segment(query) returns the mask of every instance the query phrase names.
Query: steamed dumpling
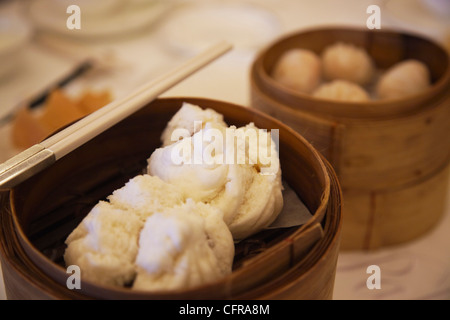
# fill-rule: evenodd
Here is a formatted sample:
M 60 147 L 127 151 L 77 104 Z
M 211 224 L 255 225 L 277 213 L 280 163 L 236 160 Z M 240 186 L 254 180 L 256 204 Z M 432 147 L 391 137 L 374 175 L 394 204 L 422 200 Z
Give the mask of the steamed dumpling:
M 128 181 L 123 187 L 114 191 L 107 199 L 116 209 L 129 210 L 133 215 L 137 215 L 143 222 L 152 214 L 165 208 L 181 204 L 185 199 L 182 195 L 181 190 L 176 186 L 165 182 L 159 178 L 145 174 L 136 176 Z
M 209 201 L 217 196 L 223 189 L 224 184 L 229 180 L 228 166 L 218 163 L 211 159 L 211 163 L 207 162 L 205 153 L 199 154 L 194 146 L 198 149 L 202 146 L 205 152 L 208 145 L 204 140 L 208 133 L 216 129 L 212 123 L 207 123 L 204 129 L 197 132 L 191 137 L 187 137 L 173 144 L 160 148 L 156 149 L 148 160 L 147 172 L 151 175 L 159 177 L 164 181 L 179 188 L 185 198 L 190 198 L 196 201 Z M 219 156 L 219 149 L 214 156 Z M 174 117 L 178 117 L 177 113 Z
M 374 73 L 374 65 L 372 59 L 364 49 L 350 44 L 340 42 L 327 47 L 322 54 L 323 73 L 326 80 L 338 80 L 336 79 L 346 80 L 357 84 L 364 85 L 368 84 L 373 79 Z
M 380 79 L 376 87 L 377 94 L 380 99 L 389 99 L 406 97 L 407 96 L 417 94 L 429 88 L 430 84 L 430 75 L 427 66 L 422 62 L 415 60 L 405 60 L 393 66 L 389 69 L 386 72 Z
M 229 228 L 235 240 L 240 240 L 262 230 L 273 222 L 281 211 L 283 204 L 280 161 L 275 142 L 271 138 L 270 133 L 255 127 L 253 123 L 241 128 L 231 127 L 227 131 L 234 134 L 236 139 L 226 140 L 214 149 L 215 160 L 209 164 L 203 157 L 197 164 L 193 158 L 195 153 L 194 145 L 198 147 L 203 145 L 204 157 L 209 146 L 204 140 L 210 130 L 216 129 L 219 133 L 223 133 L 209 122 L 206 127 L 193 135 L 168 146 L 156 149 L 148 160 L 147 172 L 151 175 L 157 176 L 166 182 L 175 185 L 181 190 L 184 197 L 209 204 L 222 212 L 224 221 Z M 179 154 L 184 155 L 178 159 Z M 226 137 L 224 132 L 222 138 Z
M 273 76 L 275 80 L 284 85 L 299 92 L 309 94 L 318 86 L 321 80 L 321 62 L 319 57 L 312 51 L 304 49 L 291 49 L 282 55 L 275 67 L 273 72 Z
M 170 120 L 162 134 L 161 139 L 163 146 L 168 146 L 185 137 L 178 137 L 176 130 L 181 129 L 180 133 L 185 133 L 185 135 L 190 136 L 204 128 L 208 123 L 212 123 L 216 127 L 226 127 L 226 123 L 225 123 L 222 115 L 211 109 L 203 109 L 197 106 L 187 103 L 183 103 L 183 104 L 179 111 Z
M 247 150 L 240 153 L 245 156 L 238 157 L 238 163 L 247 163 L 247 165 L 240 165 L 242 169 L 245 173 L 241 174 L 245 178 L 243 183 L 244 189 L 242 203 L 229 220 L 225 220 L 231 231 L 235 239 L 243 239 L 269 226 L 279 215 L 283 207 L 283 203 L 281 173 L 279 155 L 276 149 L 276 145 L 272 138 L 270 132 L 257 128 L 252 122 L 245 127 L 241 127 L 236 130 L 237 134 L 235 150 Z M 216 203 L 223 207 L 227 207 L 227 202 L 222 199 Z M 259 148 L 253 148 L 256 144 Z M 227 145 L 228 151 L 231 147 Z M 246 137 L 249 137 L 248 143 Z
M 363 102 L 371 100 L 368 94 L 361 86 L 354 83 L 342 80 L 337 80 L 321 85 L 318 89 L 314 91 L 313 96 L 317 98 L 340 101 L 355 102 Z
M 137 276 L 133 284 L 133 289 L 146 290 L 173 290 L 190 288 L 215 281 L 231 273 L 234 255 L 234 243 L 230 232 L 224 222 L 220 211 L 206 204 L 196 203 L 189 199 L 185 204 L 156 213 L 148 218 L 143 229 L 140 234 L 139 243 L 139 250 L 136 260 Z
M 122 286 L 132 281 L 135 276 L 135 267 L 134 263 L 138 250 L 138 241 L 139 233 L 143 225 L 142 220 L 131 211 L 119 209 L 107 202 L 102 201 L 97 204 L 78 226 L 69 236 L 66 240 L 67 248 L 64 255 L 64 258 L 67 265 L 76 265 L 80 267 L 83 279 L 106 285 L 118 286 Z
M 79 265 L 84 279 L 103 284 L 117 286 L 122 286 L 132 281 L 136 274 L 134 261 L 138 252 L 138 242 L 139 234 L 147 218 L 156 212 L 181 204 L 185 200 L 177 187 L 169 184 L 156 177 L 145 175 L 139 175 L 130 180 L 121 188 L 115 191 L 108 197 L 108 201 L 100 201 L 88 214 L 67 238 L 65 242 L 67 246 L 64 256 L 65 261 L 67 265 Z

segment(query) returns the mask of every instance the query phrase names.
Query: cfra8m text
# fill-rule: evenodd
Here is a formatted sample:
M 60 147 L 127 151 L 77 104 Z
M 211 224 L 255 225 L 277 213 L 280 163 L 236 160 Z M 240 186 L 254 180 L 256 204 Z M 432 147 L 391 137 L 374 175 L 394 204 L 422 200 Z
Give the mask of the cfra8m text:
M 223 308 L 223 313 L 227 315 L 268 315 L 270 311 L 269 305 L 246 305 L 236 304 L 233 304 L 229 305 L 225 305 Z

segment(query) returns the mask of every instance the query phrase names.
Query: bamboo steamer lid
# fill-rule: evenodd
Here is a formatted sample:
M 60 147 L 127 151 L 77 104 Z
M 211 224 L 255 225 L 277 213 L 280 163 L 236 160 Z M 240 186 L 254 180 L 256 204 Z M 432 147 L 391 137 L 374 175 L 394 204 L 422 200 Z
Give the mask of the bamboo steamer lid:
M 446 201 L 441 192 L 433 198 L 414 197 L 408 191 L 413 186 L 427 186 L 426 182 L 445 169 L 450 159 L 450 65 L 448 53 L 437 43 L 416 35 L 393 31 L 379 30 L 374 31 L 352 28 L 325 28 L 302 31 L 282 38 L 270 45 L 257 56 L 251 68 L 251 105 L 277 118 L 301 134 L 330 161 L 336 171 L 344 193 L 346 220 L 348 225 L 361 230 L 350 231 L 344 222 L 343 248 L 360 249 L 371 249 L 407 241 L 428 231 L 439 219 L 443 212 L 440 205 L 435 206 L 438 211 L 431 215 L 420 214 L 425 220 L 420 223 L 413 219 L 407 219 L 403 225 L 394 230 L 387 225 L 397 219 L 401 220 L 411 209 L 407 206 L 402 206 L 402 201 L 411 201 L 421 207 L 425 203 Z M 431 72 L 432 86 L 422 93 L 401 99 L 371 101 L 363 103 L 341 102 L 319 99 L 284 87 L 270 76 L 274 66 L 283 53 L 290 49 L 297 48 L 309 49 L 319 54 L 328 46 L 337 42 L 346 42 L 362 47 L 370 54 L 378 68 L 385 69 L 404 59 L 416 59 L 425 63 Z M 382 195 L 391 194 L 390 199 L 399 190 L 404 190 L 404 195 L 388 203 L 399 210 L 392 210 L 374 218 L 383 220 L 382 228 L 375 228 L 371 222 L 370 201 L 366 201 L 370 194 Z M 387 197 L 377 196 L 377 203 L 381 205 Z M 397 233 L 398 237 L 391 237 L 383 229 Z M 355 194 L 364 194 L 363 199 L 355 200 Z M 440 173 L 441 181 L 447 181 L 447 177 Z M 419 214 L 416 209 L 411 215 Z M 357 233 L 364 236 L 354 237 Z
M 304 138 L 278 121 L 260 112 L 219 101 L 191 98 L 173 98 L 157 100 L 63 158 L 51 167 L 31 178 L 12 190 L 5 190 L 2 194 L 0 250 L 7 296 L 13 299 L 222 299 L 246 297 L 250 299 L 266 298 L 317 299 L 331 299 L 341 234 L 341 190 L 334 171 L 328 163 Z M 95 204 L 145 168 L 146 160 L 154 149 L 160 146 L 160 135 L 169 120 L 181 106 L 183 101 L 217 110 L 224 115 L 227 122 L 238 126 L 253 122 L 260 128 L 280 129 L 280 157 L 284 178 L 301 198 L 313 214 L 312 218 L 303 226 L 263 231 L 237 244 L 233 271 L 231 275 L 215 283 L 189 290 L 170 292 L 146 292 L 97 285 L 82 279 L 82 290 L 69 290 L 66 286 L 67 275 L 62 257 L 64 250 L 64 240 Z M 268 286 L 269 290 L 262 290 L 262 286 Z

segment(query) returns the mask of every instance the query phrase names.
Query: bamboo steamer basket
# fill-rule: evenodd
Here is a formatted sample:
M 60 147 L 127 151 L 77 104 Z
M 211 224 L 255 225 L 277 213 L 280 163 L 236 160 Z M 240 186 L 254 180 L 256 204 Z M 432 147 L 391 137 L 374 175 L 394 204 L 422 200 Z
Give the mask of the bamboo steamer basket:
M 323 157 L 300 135 L 280 122 L 258 111 L 219 101 L 194 98 L 166 98 L 155 101 L 74 151 L 50 167 L 11 190 L 2 190 L 0 245 L 1 259 L 7 296 L 11 299 L 246 299 L 332 299 L 341 230 L 341 190 L 333 169 Z M 260 128 L 279 129 L 279 147 L 283 178 L 293 189 L 312 213 L 312 218 L 303 226 L 263 231 L 237 244 L 232 274 L 217 282 L 193 289 L 168 292 L 148 292 L 97 285 L 81 279 L 81 290 L 70 290 L 65 286 L 68 277 L 63 260 L 64 240 L 97 202 L 125 184 L 129 179 L 142 172 L 148 158 L 155 148 L 160 147 L 160 135 L 169 120 L 181 106 L 183 101 L 217 110 L 224 115 L 227 123 L 239 126 L 252 122 Z
M 344 195 L 344 223 L 341 249 L 374 249 L 411 240 L 427 232 L 436 225 L 443 213 L 447 188 L 450 153 L 450 66 L 448 54 L 440 45 L 420 36 L 393 31 L 378 30 L 374 31 L 352 28 L 324 28 L 305 31 L 289 35 L 276 41 L 260 52 L 253 63 L 250 74 L 251 86 L 251 105 L 277 118 L 301 134 L 328 159 L 337 173 Z M 431 72 L 432 86 L 425 92 L 401 99 L 371 101 L 363 103 L 341 102 L 320 99 L 286 88 L 271 77 L 272 70 L 283 53 L 290 49 L 299 48 L 309 49 L 319 54 L 328 46 L 337 42 L 346 42 L 362 47 L 370 54 L 378 69 L 385 69 L 404 59 L 416 59 L 425 63 Z

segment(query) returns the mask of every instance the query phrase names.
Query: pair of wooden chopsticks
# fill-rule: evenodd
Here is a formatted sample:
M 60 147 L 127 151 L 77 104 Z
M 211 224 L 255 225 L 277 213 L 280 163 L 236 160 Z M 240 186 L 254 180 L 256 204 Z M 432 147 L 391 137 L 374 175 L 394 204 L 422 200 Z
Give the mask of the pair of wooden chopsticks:
M 178 83 L 230 50 L 232 46 L 225 42 L 220 42 L 167 74 L 155 80 L 143 85 L 131 94 L 120 100 L 114 101 L 40 143 L 33 146 L 0 165 L 0 189 L 9 189 L 20 183 L 51 165 L 61 158 L 138 110 Z

